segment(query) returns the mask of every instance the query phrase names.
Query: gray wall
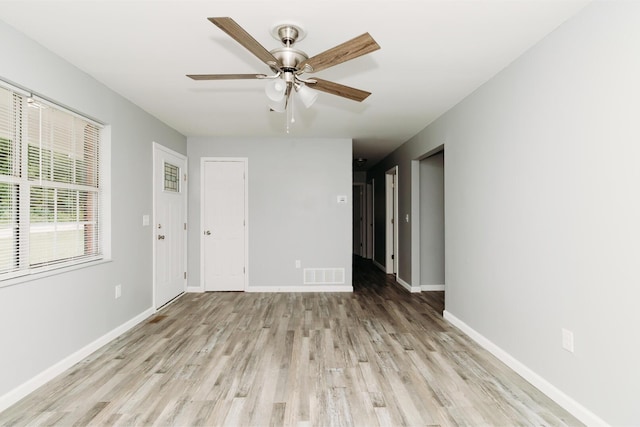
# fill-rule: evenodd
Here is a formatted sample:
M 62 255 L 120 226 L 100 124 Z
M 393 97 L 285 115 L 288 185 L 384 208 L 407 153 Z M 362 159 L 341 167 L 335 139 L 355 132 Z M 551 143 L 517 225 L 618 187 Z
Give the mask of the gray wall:
M 186 154 L 186 139 L 181 135 L 61 59 L 0 21 L 0 48 L 3 58 L 0 64 L 0 77 L 11 81 L 111 125 L 112 261 L 98 265 L 23 283 L 13 286 L 0 288 L 0 367 L 0 396 L 13 389 L 117 327 L 152 307 L 152 227 L 142 227 L 142 215 L 152 213 L 152 140 Z M 114 285 L 122 283 L 122 298 L 114 300 Z
M 640 371 L 638 364 L 640 341 L 638 337 L 640 289 L 640 219 L 640 128 L 638 124 L 640 109 L 640 24 L 640 2 L 594 2 L 476 91 L 381 162 L 370 175 L 382 183 L 384 171 L 398 163 L 400 170 L 400 217 L 410 211 L 410 162 L 440 145 L 445 144 L 446 310 L 611 425 L 640 425 Z M 401 223 L 400 260 L 411 259 L 411 235 L 408 224 Z M 561 327 L 575 332 L 575 354 L 561 349 Z M 384 234 L 376 232 L 376 259 L 383 263 Z M 400 265 L 401 277 L 410 279 L 411 265 Z
M 444 152 L 439 152 L 420 161 L 419 167 L 420 185 L 420 285 L 445 285 L 445 262 L 444 255 L 445 251 L 444 238 Z
M 295 260 L 301 260 L 302 267 L 345 268 L 347 286 L 351 286 L 352 242 L 352 143 L 351 139 L 233 138 L 189 137 L 188 142 L 189 174 L 189 224 L 189 267 L 188 274 L 190 286 L 200 286 L 200 163 L 202 157 L 248 157 L 249 259 L 249 287 L 270 286 L 303 286 L 302 269 L 295 269 Z M 348 195 L 348 204 L 337 204 L 337 195 Z

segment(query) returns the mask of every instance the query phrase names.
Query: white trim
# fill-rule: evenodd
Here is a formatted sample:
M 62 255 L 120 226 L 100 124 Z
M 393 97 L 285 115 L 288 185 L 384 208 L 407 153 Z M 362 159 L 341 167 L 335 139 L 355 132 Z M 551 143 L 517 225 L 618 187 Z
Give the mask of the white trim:
M 376 265 L 381 268 L 380 264 L 377 264 L 375 260 L 375 178 L 372 178 L 371 181 L 372 190 L 371 191 L 371 231 L 371 258 Z
M 377 267 L 382 271 L 385 273 L 386 273 L 386 271 L 385 266 L 381 264 L 374 259 L 372 259 L 373 264 Z
M 99 219 L 101 222 L 100 228 L 102 249 L 105 260 L 112 260 L 112 218 L 111 214 L 112 204 L 112 164 L 111 160 L 112 130 L 111 125 L 105 125 L 100 133 L 99 152 L 99 184 L 101 188 L 99 201 L 102 205 Z
M 582 422 L 589 426 L 609 426 L 606 422 L 560 390 L 556 387 L 488 339 L 451 313 L 445 309 L 443 315 L 444 319 L 448 321 L 459 329 L 473 340 L 500 360 L 539 390 Z
M 186 292 L 189 293 L 204 293 L 204 289 L 200 286 L 187 286 Z
M 389 274 L 393 274 L 393 261 L 390 255 L 393 251 L 393 229 L 390 223 L 390 218 L 393 214 L 392 209 L 392 203 L 391 198 L 393 197 L 392 188 L 393 178 L 391 174 L 387 173 L 385 175 L 385 256 L 384 261 L 385 269 L 385 273 Z
M 251 286 L 245 289 L 246 292 L 280 293 L 289 292 L 353 292 L 353 286 L 343 286 L 321 285 L 316 286 L 312 285 L 307 285 L 305 286 Z
M 443 284 L 434 284 L 430 285 L 420 285 L 421 291 L 427 291 L 425 292 L 434 291 L 445 291 L 445 285 Z
M 420 165 L 421 161 L 440 153 L 444 153 L 444 143 L 439 146 L 416 158 L 411 161 L 411 211 L 413 219 L 411 226 L 411 243 L 412 251 L 411 253 L 412 271 L 411 275 L 413 283 L 420 283 L 422 275 L 421 266 L 421 247 L 422 243 L 420 230 L 421 224 L 421 188 Z M 421 285 L 421 291 L 445 291 L 444 285 Z M 446 234 L 446 220 L 444 225 Z
M 421 283 L 421 241 L 420 230 L 421 218 L 420 205 L 421 201 L 420 196 L 420 163 L 416 160 L 411 160 L 411 198 L 410 202 L 411 218 L 410 228 L 411 242 L 411 279 L 412 283 Z
M 396 276 L 396 281 L 407 290 L 412 293 L 417 293 L 421 292 L 421 288 L 419 287 L 414 287 L 410 284 L 401 278 L 397 274 Z
M 399 177 L 399 169 L 397 165 L 389 169 L 385 174 L 385 196 L 386 215 L 385 219 L 386 229 L 385 256 L 386 274 L 399 274 L 399 235 L 398 231 L 399 219 L 399 214 L 398 209 L 399 203 L 398 199 Z M 393 224 L 389 221 L 393 216 Z
M 200 220 L 200 292 L 205 292 L 205 276 L 204 267 L 205 263 L 204 256 L 204 225 L 205 209 L 203 201 L 205 200 L 205 184 L 204 180 L 205 176 L 204 170 L 205 162 L 242 162 L 244 165 L 244 222 L 245 226 L 244 241 L 244 262 L 245 266 L 244 283 L 243 287 L 245 292 L 249 292 L 249 211 L 248 184 L 249 180 L 248 169 L 248 157 L 201 157 L 200 162 Z
M 399 226 L 401 219 L 400 220 L 399 203 L 399 167 L 395 165 L 394 182 L 394 207 L 393 205 L 394 213 L 394 249 L 393 247 L 394 257 L 393 261 L 394 267 L 394 273 L 399 277 L 400 271 L 400 256 L 399 252 L 400 242 Z
M 177 152 L 154 141 L 152 143 L 152 221 L 151 225 L 152 253 L 152 266 L 153 270 L 152 279 L 152 291 L 153 305 L 156 310 L 158 309 L 156 298 L 156 286 L 157 284 L 156 271 L 157 256 L 156 251 L 156 233 L 157 213 L 156 186 L 160 184 L 156 180 L 156 175 L 158 171 L 157 156 L 157 152 L 160 151 L 178 158 L 184 162 L 184 169 L 181 173 L 188 174 L 188 158 L 183 154 Z M 184 222 L 188 223 L 188 183 L 188 179 L 182 180 L 183 176 L 179 177 L 183 208 Z M 184 250 L 183 259 L 183 265 L 186 273 L 188 266 L 188 224 L 187 225 L 187 230 L 184 230 L 183 237 Z M 188 279 L 185 277 L 182 290 L 184 294 L 187 289 Z
M 17 387 L 10 391 L 0 397 L 0 412 L 6 409 L 51 380 L 108 343 L 137 325 L 156 312 L 152 307 L 148 309 L 99 338 L 89 344 L 46 369 Z
M 103 264 L 112 262 L 112 260 L 104 258 L 104 257 L 92 260 L 87 260 L 84 262 L 71 264 L 64 266 L 58 266 L 57 268 L 53 268 L 35 273 L 29 274 L 25 274 L 6 279 L 0 279 L 0 288 L 14 286 L 22 283 L 40 280 L 48 277 L 66 273 L 75 270 L 88 268 Z

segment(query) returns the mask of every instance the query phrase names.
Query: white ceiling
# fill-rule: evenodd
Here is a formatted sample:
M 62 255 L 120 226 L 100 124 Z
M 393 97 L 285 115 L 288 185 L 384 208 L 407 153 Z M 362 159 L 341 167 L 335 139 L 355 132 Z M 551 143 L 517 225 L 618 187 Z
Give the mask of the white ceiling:
M 312 56 L 368 31 L 381 46 L 380 50 L 314 74 L 321 78 L 372 92 L 371 96 L 362 103 L 323 93 L 309 111 L 296 110 L 297 120 L 289 135 L 295 137 L 348 137 L 354 139 L 354 157 L 367 157 L 371 166 L 477 88 L 584 6 L 586 1 L 578 0 L 452 0 L 284 1 L 224 1 L 102 0 L 63 1 L 1 0 L 0 18 L 95 78 L 186 136 L 286 136 L 284 115 L 268 111 L 263 80 L 193 81 L 184 74 L 269 73 L 268 67 L 205 18 L 217 16 L 230 16 L 269 50 L 281 46 L 269 33 L 273 26 L 284 21 L 297 23 L 307 31 L 307 36 L 295 46 Z

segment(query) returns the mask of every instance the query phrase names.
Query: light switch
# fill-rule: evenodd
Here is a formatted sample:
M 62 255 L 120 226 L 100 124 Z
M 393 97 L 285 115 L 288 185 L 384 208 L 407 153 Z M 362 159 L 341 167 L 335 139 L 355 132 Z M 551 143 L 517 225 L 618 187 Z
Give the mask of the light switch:
M 142 221 L 142 225 L 145 226 L 149 226 L 150 224 L 150 216 L 148 215 L 143 215 Z
M 348 197 L 345 195 L 338 195 L 337 198 L 337 203 L 340 204 L 346 204 L 348 200 Z

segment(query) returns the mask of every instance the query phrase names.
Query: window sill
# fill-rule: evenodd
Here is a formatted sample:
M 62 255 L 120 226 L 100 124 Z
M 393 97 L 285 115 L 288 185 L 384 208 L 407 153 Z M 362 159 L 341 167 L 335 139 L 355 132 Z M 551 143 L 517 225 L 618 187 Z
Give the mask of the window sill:
M 0 288 L 15 286 L 27 282 L 31 282 L 53 276 L 67 273 L 73 271 L 93 267 L 95 266 L 112 262 L 112 259 L 104 259 L 92 260 L 86 262 L 40 272 L 18 276 L 16 277 L 4 279 L 0 279 Z

